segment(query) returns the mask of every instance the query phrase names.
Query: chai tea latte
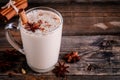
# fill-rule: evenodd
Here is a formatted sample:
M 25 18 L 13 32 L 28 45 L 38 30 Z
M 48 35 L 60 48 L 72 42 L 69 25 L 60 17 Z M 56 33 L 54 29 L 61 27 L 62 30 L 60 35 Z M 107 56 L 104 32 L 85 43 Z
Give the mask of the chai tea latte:
M 50 70 L 54 68 L 52 67 L 57 63 L 59 55 L 61 41 L 62 27 L 62 18 L 60 14 L 56 11 L 50 8 L 51 9 L 38 8 L 36 9 L 32 9 L 27 12 L 28 24 L 24 25 L 21 24 L 19 25 L 22 39 L 24 51 L 25 53 L 28 65 L 35 71 L 40 72 L 45 72 Z

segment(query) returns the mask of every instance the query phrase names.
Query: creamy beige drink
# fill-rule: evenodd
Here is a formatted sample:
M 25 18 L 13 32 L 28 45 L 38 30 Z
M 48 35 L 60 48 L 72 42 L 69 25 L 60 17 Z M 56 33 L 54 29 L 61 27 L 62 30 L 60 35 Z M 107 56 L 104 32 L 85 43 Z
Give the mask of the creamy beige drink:
M 62 27 L 62 18 L 60 14 L 54 10 L 52 11 L 51 9 L 46 10 L 40 8 L 34 9 L 27 12 L 27 15 L 29 24 L 25 25 L 19 24 L 23 44 L 24 52 L 25 53 L 28 65 L 35 71 L 40 72 L 45 72 L 51 70 L 56 63 L 57 63 L 59 55 L 61 41 Z

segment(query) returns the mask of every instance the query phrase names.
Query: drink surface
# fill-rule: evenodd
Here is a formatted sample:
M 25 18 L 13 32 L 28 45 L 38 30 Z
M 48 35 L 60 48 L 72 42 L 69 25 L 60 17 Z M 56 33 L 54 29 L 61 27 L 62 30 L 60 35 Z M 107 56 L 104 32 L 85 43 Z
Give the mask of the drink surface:
M 61 23 L 60 18 L 58 15 L 50 11 L 42 10 L 34 10 L 28 13 L 27 14 L 28 22 L 29 23 L 24 26 L 25 30 L 29 33 L 33 32 L 36 33 L 43 33 L 50 32 L 54 30 L 58 27 L 59 27 L 60 23 Z

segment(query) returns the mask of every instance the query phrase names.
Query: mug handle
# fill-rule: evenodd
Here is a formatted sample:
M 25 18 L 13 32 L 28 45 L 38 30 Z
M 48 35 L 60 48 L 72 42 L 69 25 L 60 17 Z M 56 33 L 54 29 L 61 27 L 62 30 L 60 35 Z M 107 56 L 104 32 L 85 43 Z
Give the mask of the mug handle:
M 16 23 L 10 23 L 6 25 L 5 30 L 5 34 L 6 38 L 11 45 L 17 50 L 23 54 L 24 54 L 24 50 L 22 49 L 21 45 L 17 43 L 15 39 L 13 38 L 11 33 L 9 32 L 12 30 L 18 30 L 17 27 Z

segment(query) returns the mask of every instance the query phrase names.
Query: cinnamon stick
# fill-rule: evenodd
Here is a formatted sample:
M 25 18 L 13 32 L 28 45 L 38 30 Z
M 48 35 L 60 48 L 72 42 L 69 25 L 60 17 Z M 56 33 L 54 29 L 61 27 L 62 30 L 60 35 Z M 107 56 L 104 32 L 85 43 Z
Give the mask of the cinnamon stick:
M 8 8 L 4 9 L 0 12 L 0 14 L 5 15 L 12 10 L 13 10 L 13 7 Z M 22 1 L 19 0 L 15 2 L 17 3 L 13 4 L 17 7 L 24 3 L 27 3 L 27 0 L 20 0 Z M 24 8 L 24 6 L 21 7 Z
M 13 10 L 6 14 L 6 18 L 9 20 L 14 16 L 17 14 L 16 11 L 14 9 Z M 24 3 L 16 8 L 20 9 L 23 8 L 24 9 L 24 7 L 27 7 L 27 3 Z M 25 6 L 23 7 L 23 6 Z
M 27 23 L 28 21 L 26 14 L 24 10 L 25 9 L 20 9 L 19 11 L 19 15 L 21 19 L 23 25 Z
M 1 19 L 5 20 L 3 21 L 5 22 L 9 20 L 14 16 L 17 14 L 13 7 L 11 5 L 10 8 L 1 9 L 0 11 L 0 15 Z M 25 9 L 28 5 L 27 0 L 14 0 L 15 2 L 14 6 L 15 5 L 18 9 Z
M 7 10 L 11 9 L 11 7 L 9 8 L 1 9 L 2 11 L 0 13 L 2 14 L 6 12 Z M 16 4 L 15 2 L 14 6 Z M 16 1 L 17 3 L 17 0 Z

